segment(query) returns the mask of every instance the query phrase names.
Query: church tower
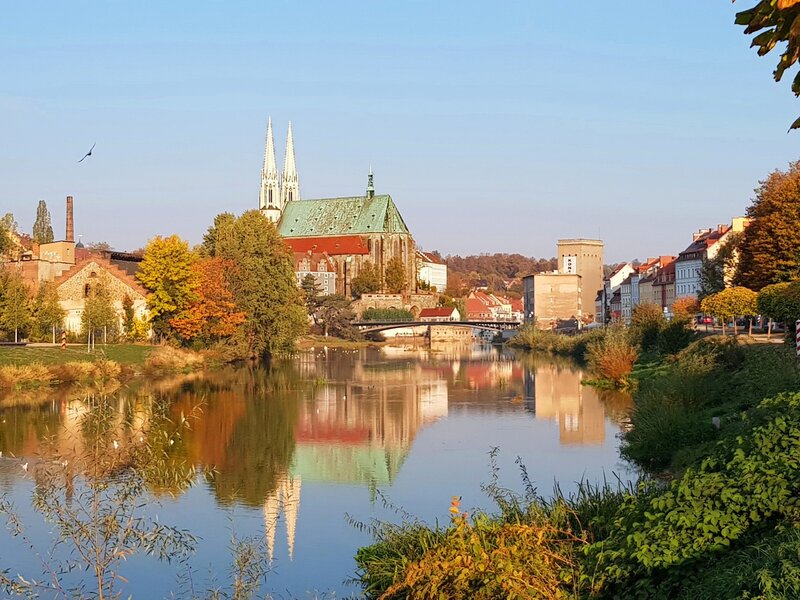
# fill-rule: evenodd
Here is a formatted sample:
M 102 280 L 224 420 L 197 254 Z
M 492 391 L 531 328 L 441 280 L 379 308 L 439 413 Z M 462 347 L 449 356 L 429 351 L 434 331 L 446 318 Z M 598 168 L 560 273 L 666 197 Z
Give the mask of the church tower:
M 273 223 L 277 223 L 281 217 L 282 207 L 280 194 L 279 181 L 275 157 L 275 152 L 271 119 L 270 116 L 268 123 L 265 146 L 264 161 L 261 174 L 261 184 L 259 198 L 259 208 L 268 219 Z
M 296 168 L 291 122 L 290 120 L 288 129 L 284 167 L 281 180 L 281 202 L 280 206 L 281 212 L 287 203 L 300 200 L 299 180 Z

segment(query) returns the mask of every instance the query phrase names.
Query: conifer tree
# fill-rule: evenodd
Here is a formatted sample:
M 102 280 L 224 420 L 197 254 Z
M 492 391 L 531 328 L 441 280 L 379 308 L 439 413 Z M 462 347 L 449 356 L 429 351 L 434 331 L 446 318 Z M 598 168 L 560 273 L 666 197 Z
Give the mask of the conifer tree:
M 36 218 L 34 223 L 32 232 L 34 241 L 40 244 L 49 243 L 54 240 L 54 236 L 51 221 L 51 217 L 44 200 L 40 200 L 37 207 Z
M 376 266 L 370 261 L 365 261 L 361 266 L 357 276 L 352 279 L 350 287 L 352 295 L 357 298 L 366 293 L 371 293 L 378 292 L 381 287 L 381 283 L 380 274 Z

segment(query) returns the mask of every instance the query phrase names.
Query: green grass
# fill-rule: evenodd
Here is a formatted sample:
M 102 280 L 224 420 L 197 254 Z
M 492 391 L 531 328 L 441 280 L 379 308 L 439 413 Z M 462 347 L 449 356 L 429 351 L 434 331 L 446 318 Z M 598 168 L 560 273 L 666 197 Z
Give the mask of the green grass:
M 124 344 L 110 345 L 98 345 L 94 353 L 87 353 L 85 345 L 71 345 L 63 351 L 58 347 L 0 347 L 0 365 L 12 364 L 17 365 L 36 363 L 47 365 L 78 361 L 83 362 L 91 362 L 101 358 L 115 361 L 121 364 L 142 364 L 156 347 L 144 345 Z

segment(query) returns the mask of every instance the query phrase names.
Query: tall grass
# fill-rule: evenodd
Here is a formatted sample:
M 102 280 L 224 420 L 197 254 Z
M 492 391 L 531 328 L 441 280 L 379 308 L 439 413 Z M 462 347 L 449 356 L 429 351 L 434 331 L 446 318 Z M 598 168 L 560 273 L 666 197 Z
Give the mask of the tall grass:
M 152 375 L 170 374 L 195 370 L 203 367 L 205 361 L 203 355 L 198 352 L 167 346 L 162 346 L 153 351 L 146 359 L 144 365 L 145 372 Z

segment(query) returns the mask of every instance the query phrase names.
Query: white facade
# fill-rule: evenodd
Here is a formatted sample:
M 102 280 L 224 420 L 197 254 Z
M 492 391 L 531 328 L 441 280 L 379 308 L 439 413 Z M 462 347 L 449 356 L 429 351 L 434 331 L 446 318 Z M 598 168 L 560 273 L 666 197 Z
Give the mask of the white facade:
M 630 325 L 631 321 L 633 304 L 632 297 L 632 276 L 626 279 L 620 286 L 620 306 L 621 318 L 626 325 Z
M 321 290 L 321 295 L 330 295 L 336 293 L 336 273 L 334 268 L 330 267 L 328 261 L 324 260 L 319 260 L 316 265 L 316 269 L 312 270 L 312 258 L 303 258 L 298 261 L 296 265 L 296 280 L 299 288 L 304 278 L 309 274 L 313 275 L 317 283 Z
M 440 293 L 445 291 L 447 287 L 447 265 L 443 262 L 438 260 L 434 257 L 426 254 L 421 251 L 417 253 L 418 275 L 418 280 L 429 285 L 431 289 Z
M 271 118 L 269 117 L 266 138 L 264 160 L 261 175 L 261 183 L 259 195 L 259 207 L 262 213 L 272 222 L 278 224 L 287 202 L 300 200 L 299 179 L 296 168 L 291 123 L 289 121 L 284 168 L 283 173 L 279 175 L 276 164 L 275 151 Z

